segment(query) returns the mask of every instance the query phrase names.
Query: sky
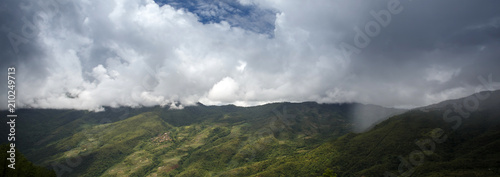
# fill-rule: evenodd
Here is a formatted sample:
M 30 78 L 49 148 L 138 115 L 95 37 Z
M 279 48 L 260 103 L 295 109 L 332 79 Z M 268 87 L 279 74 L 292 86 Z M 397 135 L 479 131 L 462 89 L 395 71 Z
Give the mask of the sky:
M 439 1 L 423 0 L 309 0 L 191 0 L 111 0 L 107 1 L 87 0 L 50 0 L 44 1 L 4 0 L 0 7 L 0 75 L 1 79 L 0 97 L 6 99 L 1 109 L 7 108 L 7 68 L 16 67 L 16 108 L 56 108 L 94 110 L 102 110 L 104 107 L 170 105 L 178 108 L 195 104 L 252 106 L 273 102 L 291 102 L 314 101 L 322 103 L 355 102 L 400 108 L 414 108 L 465 96 L 481 90 L 495 90 L 500 88 L 500 1 L 446 0 Z

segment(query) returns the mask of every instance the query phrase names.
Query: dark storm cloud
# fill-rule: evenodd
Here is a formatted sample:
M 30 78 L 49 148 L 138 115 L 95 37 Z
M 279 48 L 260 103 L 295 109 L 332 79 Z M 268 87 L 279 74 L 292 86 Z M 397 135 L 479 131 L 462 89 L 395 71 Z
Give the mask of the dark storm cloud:
M 276 101 L 360 102 L 397 107 L 412 107 L 425 105 L 447 99 L 464 96 L 480 89 L 498 89 L 500 77 L 499 41 L 500 13 L 497 9 L 500 3 L 496 1 L 421 1 L 397 0 L 378 1 L 356 0 L 352 1 L 330 0 L 304 1 L 297 0 L 283 1 L 249 0 L 229 1 L 163 1 L 159 5 L 151 0 L 79 1 L 45 1 L 41 4 L 36 1 L 5 1 L 1 12 L 2 38 L 0 42 L 3 70 L 12 65 L 18 66 L 18 104 L 23 107 L 99 109 L 103 106 L 117 106 L 166 105 L 178 101 L 186 105 L 194 103 L 252 105 Z M 356 45 L 357 29 L 369 36 L 370 43 L 362 47 Z M 7 36 L 12 33 L 28 40 L 19 44 L 17 53 Z M 372 15 L 391 11 L 391 20 L 385 25 Z M 366 25 L 379 26 L 377 33 L 367 34 Z M 347 58 L 344 44 L 356 47 Z M 30 35 L 27 25 L 33 23 L 37 31 Z M 6 88 L 2 87 L 0 95 L 6 96 Z M 0 76 L 5 77 L 7 72 L 1 72 Z
M 498 44 L 499 19 L 500 13 L 496 9 L 500 4 L 495 1 L 482 2 L 470 1 L 401 1 L 401 13 L 392 15 L 392 19 L 386 27 L 382 27 L 379 35 L 371 38 L 371 42 L 359 55 L 353 54 L 350 71 L 356 76 L 367 81 L 367 85 L 378 85 L 387 90 L 393 87 L 402 88 L 407 87 L 411 94 L 407 95 L 407 99 L 418 99 L 427 94 L 441 94 L 454 89 L 463 89 L 468 86 L 479 84 L 478 76 L 486 76 L 490 74 L 499 78 L 500 71 L 494 68 L 500 66 Z M 366 24 L 370 21 L 375 20 L 373 16 L 365 12 L 366 18 L 360 21 L 358 25 L 363 31 Z M 354 31 L 349 37 L 343 40 L 349 43 L 353 44 Z M 373 11 L 378 12 L 385 9 L 376 7 Z M 381 98 L 379 104 L 391 99 Z M 457 97 L 464 93 L 449 97 Z M 390 98 L 390 94 L 383 96 Z M 471 92 L 467 89 L 462 92 Z

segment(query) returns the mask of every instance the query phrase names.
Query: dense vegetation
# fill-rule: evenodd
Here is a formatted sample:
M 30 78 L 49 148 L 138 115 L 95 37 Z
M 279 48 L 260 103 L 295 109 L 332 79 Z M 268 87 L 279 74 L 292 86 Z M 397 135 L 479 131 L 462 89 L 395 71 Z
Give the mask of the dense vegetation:
M 500 112 L 498 108 L 500 101 L 500 92 L 491 92 L 490 98 L 481 102 L 481 106 L 462 121 L 458 128 L 454 129 L 455 122 L 443 120 L 443 114 L 453 107 L 448 104 L 432 106 L 424 110 L 416 109 L 392 117 L 378 124 L 370 130 L 362 133 L 351 133 L 352 128 L 357 125 L 352 114 L 361 107 L 369 107 L 387 116 L 402 112 L 400 110 L 357 104 L 277 103 L 247 108 L 232 106 L 209 106 L 199 105 L 177 110 L 159 107 L 139 108 L 109 108 L 99 113 L 70 110 L 19 110 L 19 149 L 32 161 L 40 165 L 54 168 L 58 175 L 71 176 L 335 176 L 398 176 L 402 175 L 425 176 L 493 176 L 500 174 Z M 462 103 L 462 100 L 454 100 L 454 103 Z
M 12 163 L 7 159 L 10 154 L 4 152 L 10 151 L 10 147 L 9 144 L 2 144 L 0 147 L 0 160 L 0 172 L 0 176 L 9 177 L 15 177 L 19 176 L 20 177 L 28 176 L 33 177 L 49 177 L 56 176 L 55 172 L 46 168 L 35 165 L 31 162 L 26 159 L 21 153 L 16 150 L 15 155 L 15 160 L 14 169 L 8 168 L 8 165 Z

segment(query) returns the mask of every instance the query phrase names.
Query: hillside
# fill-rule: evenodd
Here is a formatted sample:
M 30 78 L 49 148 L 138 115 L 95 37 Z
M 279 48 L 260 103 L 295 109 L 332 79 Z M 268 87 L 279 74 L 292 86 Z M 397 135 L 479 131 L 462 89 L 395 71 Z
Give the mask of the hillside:
M 103 112 L 94 112 L 70 110 L 40 110 L 32 109 L 19 111 L 19 148 L 33 163 L 54 168 L 58 175 L 69 176 L 319 176 L 331 170 L 340 176 L 449 176 L 498 176 L 500 172 L 500 110 L 500 91 L 481 93 L 483 100 L 471 101 L 475 96 L 452 100 L 425 107 L 407 111 L 353 103 L 345 104 L 289 103 L 276 103 L 253 107 L 219 106 L 196 105 L 179 110 L 157 107 L 135 108 L 108 108 Z M 462 104 L 466 111 L 454 111 L 457 104 Z M 374 127 L 365 122 L 379 123 Z
M 424 109 L 419 108 L 393 117 L 377 125 L 368 132 L 358 134 L 350 133 L 338 139 L 325 143 L 306 154 L 282 160 L 281 164 L 268 167 L 265 172 L 259 173 L 263 176 L 277 176 L 281 174 L 303 176 L 310 176 L 310 167 L 315 166 L 333 169 L 340 176 L 469 176 L 500 176 L 500 115 L 500 91 L 493 92 L 482 92 L 481 95 L 488 95 L 488 98 L 479 101 L 477 107 L 469 102 L 475 95 L 460 99 L 448 101 Z M 459 104 L 466 108 L 476 108 L 471 111 L 466 110 L 454 112 L 454 104 Z M 460 113 L 467 116 L 461 118 Z
M 12 151 L 11 146 L 10 148 L 8 144 L 4 144 L 0 146 L 0 152 L 2 152 L 0 155 L 0 169 L 0 176 L 11 177 L 18 177 L 16 176 L 22 177 L 26 176 L 37 177 L 55 177 L 56 173 L 52 170 L 42 167 L 35 165 L 31 162 L 27 160 L 25 156 L 16 150 L 15 155 L 15 162 L 12 167 L 16 169 L 6 168 L 13 163 L 8 159 L 10 154 L 4 152 Z
M 374 122 L 390 115 L 402 112 L 402 110 L 384 108 L 379 106 L 358 104 L 320 104 L 308 102 L 304 103 L 277 103 L 247 108 L 232 106 L 205 106 L 200 104 L 179 110 L 157 107 L 133 108 L 108 108 L 103 112 L 94 112 L 71 110 L 44 110 L 30 109 L 18 111 L 18 142 L 20 151 L 37 164 L 54 168 L 60 174 L 74 176 L 119 176 L 128 175 L 132 176 L 157 175 L 197 176 L 222 174 L 236 168 L 242 168 L 261 163 L 268 163 L 276 159 L 305 153 L 319 146 L 328 140 L 337 138 L 351 131 L 357 124 L 354 112 L 361 110 L 377 111 L 377 116 L 369 118 Z M 2 127 L 2 131 L 6 131 L 6 127 Z

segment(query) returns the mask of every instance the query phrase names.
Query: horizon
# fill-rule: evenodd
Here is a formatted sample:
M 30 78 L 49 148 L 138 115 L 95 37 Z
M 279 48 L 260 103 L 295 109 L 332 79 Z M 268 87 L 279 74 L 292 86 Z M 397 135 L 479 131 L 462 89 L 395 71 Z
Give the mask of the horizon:
M 374 104 L 368 104 L 356 102 L 336 102 L 328 103 L 326 102 L 322 103 L 314 101 L 309 101 L 295 102 L 291 101 L 277 102 L 271 102 L 258 105 L 240 106 L 232 104 L 214 105 L 206 105 L 202 103 L 198 102 L 194 104 L 188 105 L 182 105 L 182 103 L 176 102 L 173 108 L 172 105 L 156 105 L 146 106 L 142 105 L 136 106 L 120 106 L 116 107 L 108 106 L 104 106 L 98 109 L 92 110 L 84 109 L 52 108 L 21 108 L 16 110 L 23 110 L 23 109 L 27 110 L 31 109 L 50 110 L 71 110 L 82 111 L 99 112 L 108 111 L 105 109 L 109 108 L 113 109 L 128 108 L 134 109 L 139 108 L 148 108 L 157 107 L 164 108 L 168 107 L 168 109 L 175 110 L 181 110 L 187 107 L 191 107 L 202 106 L 211 106 L 218 107 L 229 106 L 233 106 L 241 108 L 250 108 L 268 105 L 275 104 L 297 104 L 312 103 L 321 105 L 322 104 L 331 105 L 336 104 L 340 105 L 347 104 L 353 104 L 366 105 L 379 106 L 385 108 L 394 109 L 407 110 L 407 111 L 430 106 L 441 103 L 446 101 L 450 101 L 462 99 L 479 93 L 488 92 L 500 92 L 500 88 L 499 90 L 485 90 L 481 91 L 462 97 L 457 98 L 453 98 L 417 107 L 409 108 L 388 107 L 380 105 Z M 0 110 L 1 111 L 8 111 L 8 109 Z

